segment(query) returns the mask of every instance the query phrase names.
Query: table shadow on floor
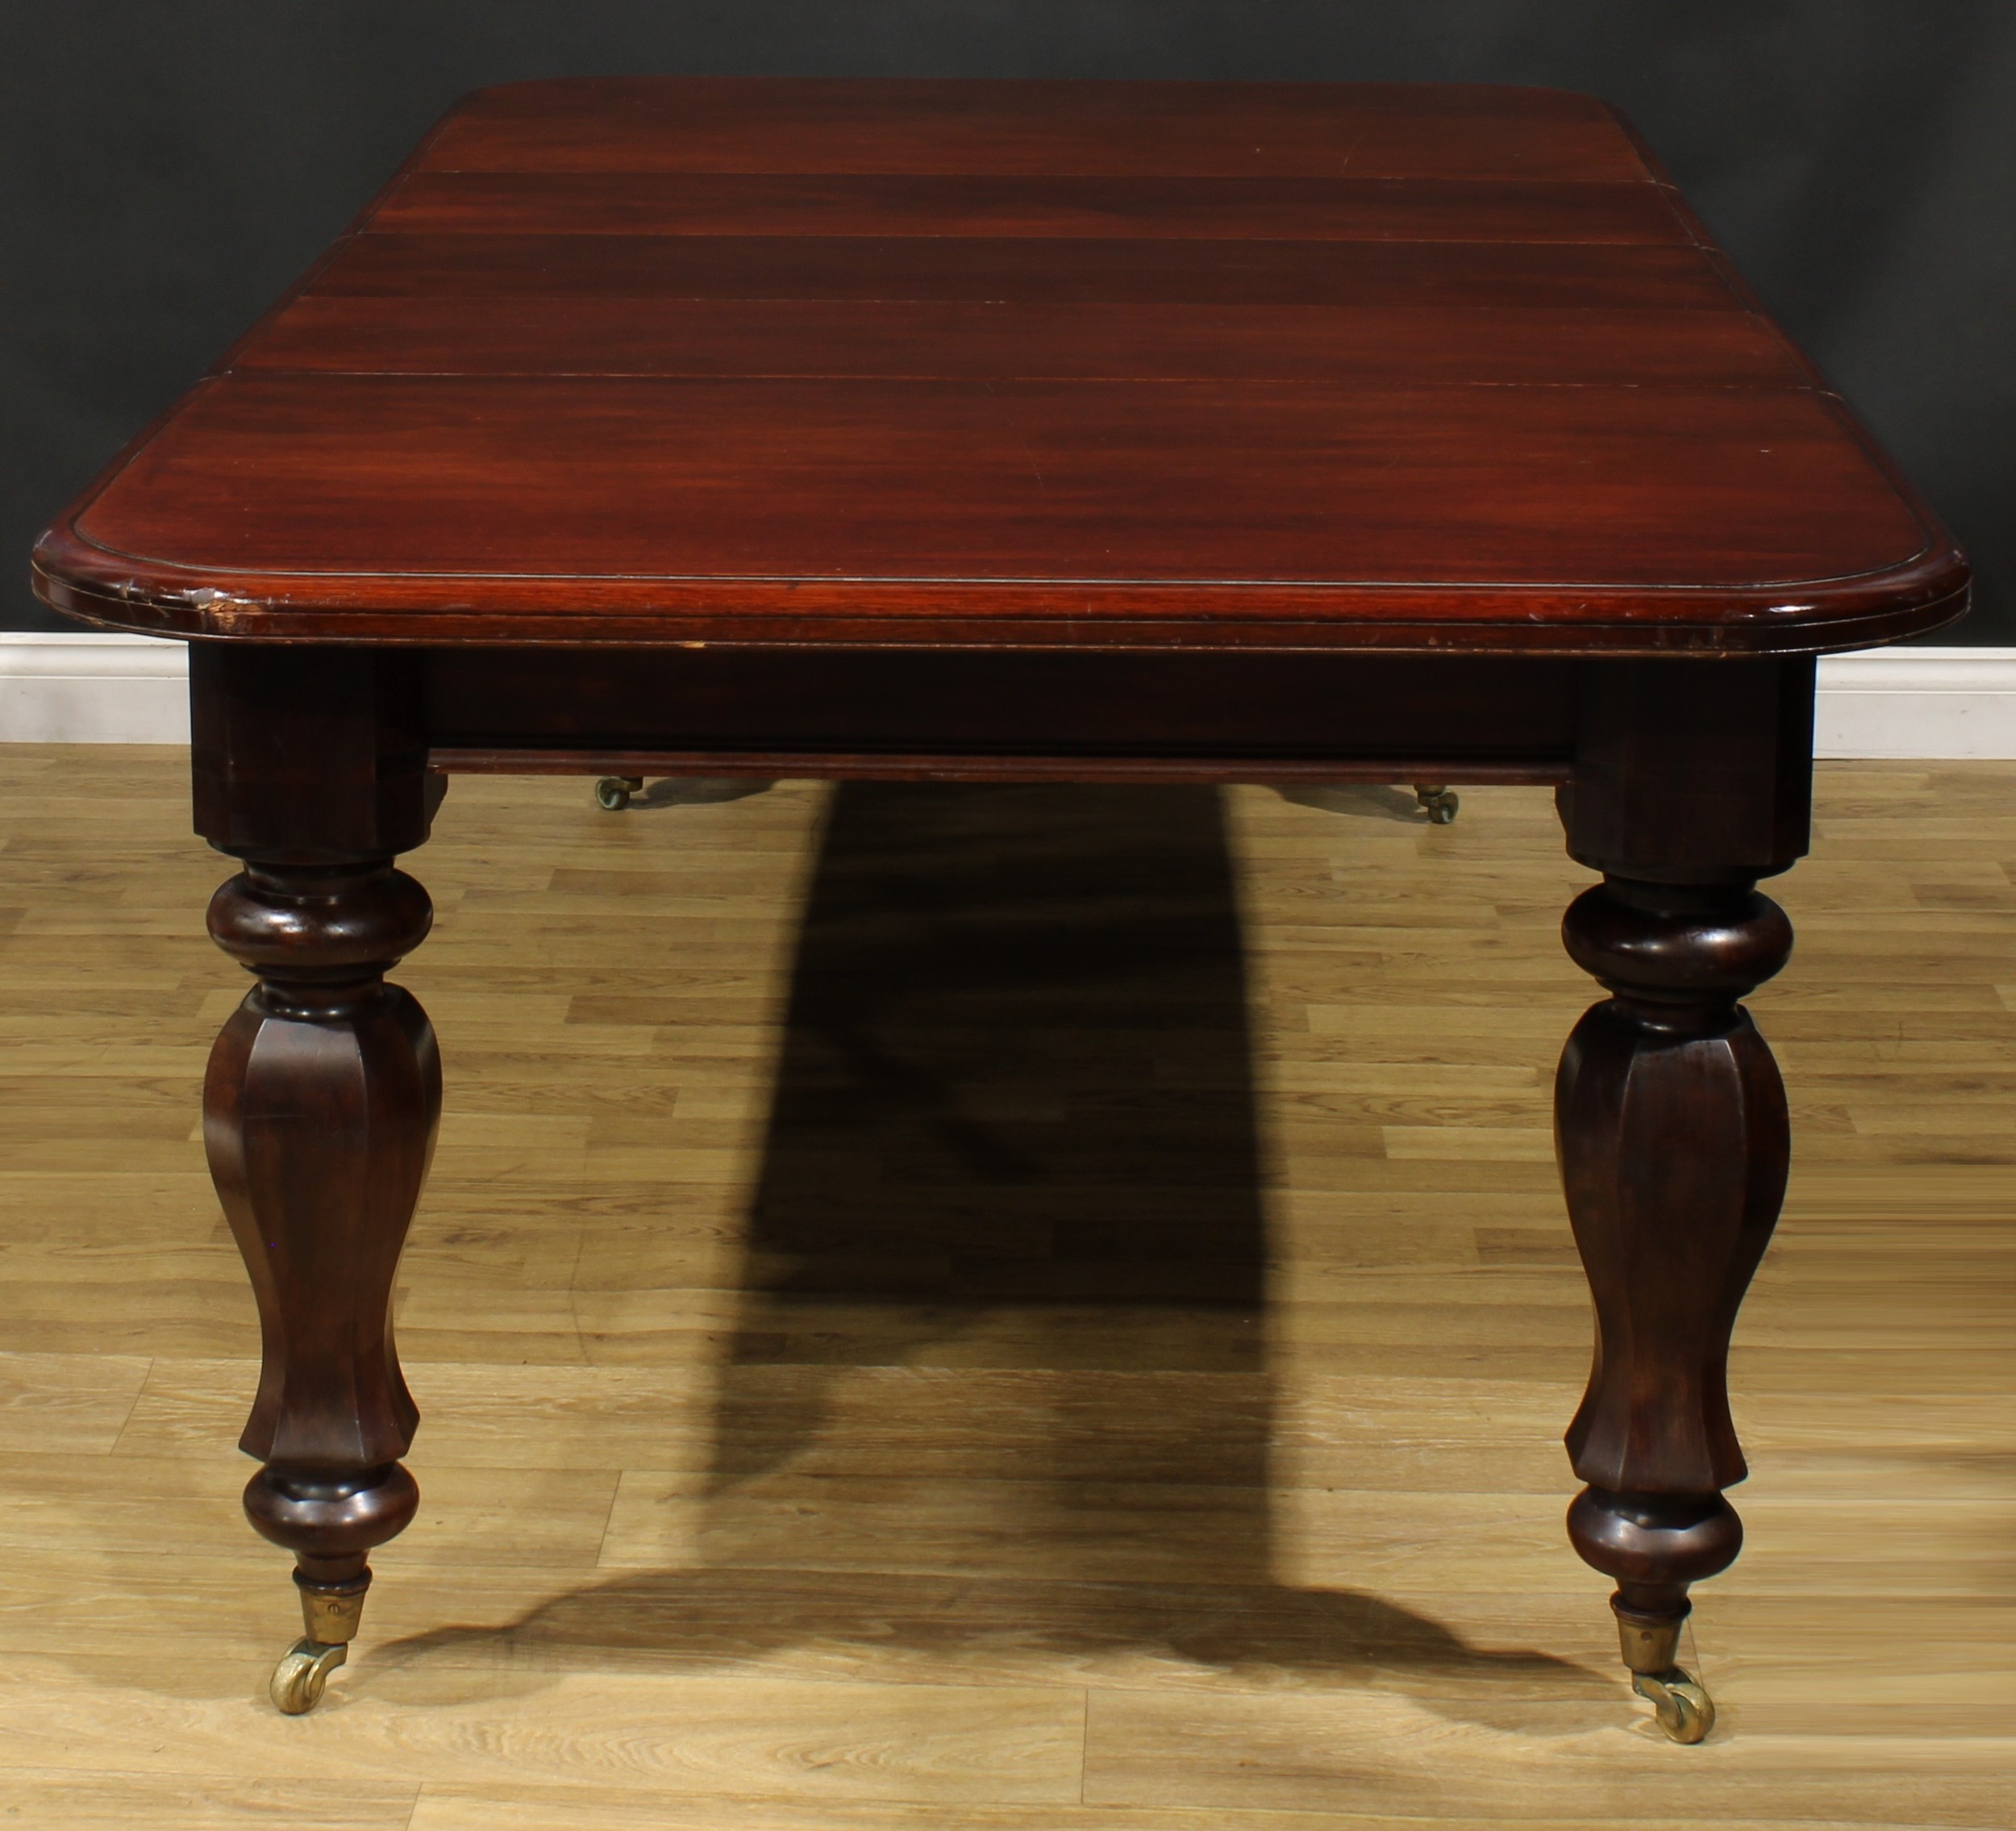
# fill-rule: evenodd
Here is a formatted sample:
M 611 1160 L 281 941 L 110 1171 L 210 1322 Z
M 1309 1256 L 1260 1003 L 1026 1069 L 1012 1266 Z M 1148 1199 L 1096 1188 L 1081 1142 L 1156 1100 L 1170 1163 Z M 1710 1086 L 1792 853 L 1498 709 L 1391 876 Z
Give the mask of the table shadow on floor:
M 1372 1595 L 1277 1584 L 1268 1466 L 1275 1391 L 1266 1360 L 1266 1217 L 1237 886 L 1218 794 L 1202 787 L 851 785 L 835 792 L 802 923 L 761 1171 L 751 1207 L 738 1320 L 720 1375 L 711 1469 L 674 1495 L 685 1568 L 631 1573 L 550 1603 L 502 1630 L 450 1629 L 381 1650 L 354 1682 L 373 1686 L 437 1654 L 464 1664 L 486 1637 L 510 1646 L 514 1673 L 613 1660 L 701 1669 L 798 1649 L 863 1677 L 966 1655 L 976 1667 L 1100 1665 L 1139 1655 L 1214 1669 L 1278 1668 L 1317 1683 L 1405 1684 L 1457 1711 L 1465 1695 L 1561 1696 L 1606 1690 L 1592 1674 L 1535 1653 L 1478 1651 L 1446 1627 Z

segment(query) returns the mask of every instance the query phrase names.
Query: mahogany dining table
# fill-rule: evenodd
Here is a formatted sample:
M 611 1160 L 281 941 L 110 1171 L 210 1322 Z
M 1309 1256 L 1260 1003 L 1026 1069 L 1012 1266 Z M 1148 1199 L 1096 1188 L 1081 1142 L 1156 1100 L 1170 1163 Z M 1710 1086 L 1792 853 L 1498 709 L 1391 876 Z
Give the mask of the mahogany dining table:
M 310 1709 L 359 1627 L 370 1553 L 413 1520 L 418 1490 L 401 1462 L 418 1422 L 390 1333 L 394 1274 L 431 1152 L 442 1074 L 427 1018 L 385 975 L 429 931 L 429 897 L 394 861 L 425 841 L 448 777 L 459 771 L 1143 782 L 1554 784 L 1569 854 L 1602 875 L 1566 911 L 1566 948 L 1606 992 L 1572 1031 L 1556 1080 L 1557 1154 L 1596 1313 L 1593 1371 L 1568 1431 L 1572 1548 L 1611 1580 L 1625 1666 L 1677 1740 L 1705 1735 L 1714 1707 L 1676 1658 L 1689 1585 L 1731 1564 L 1742 1529 L 1723 1492 L 1746 1474 L 1725 1391 L 1731 1329 L 1781 1205 L 1789 1144 L 1780 1074 L 1739 999 L 1787 960 L 1789 924 L 1757 886 L 1807 849 L 1815 656 L 1931 631 L 1965 609 L 1965 560 L 1822 377 L 1774 325 L 1631 128 L 1604 102 L 1559 90 L 1474 86 L 680 79 L 513 83 L 463 99 L 295 288 L 56 520 L 34 559 L 41 597 L 94 626 L 189 640 L 196 831 L 240 865 L 210 906 L 210 932 L 256 982 L 215 1043 L 204 1094 L 208 1158 L 258 1299 L 264 1369 L 241 1447 L 261 1463 L 244 1494 L 253 1526 L 292 1554 L 306 1625 L 271 1683 L 281 1710 Z

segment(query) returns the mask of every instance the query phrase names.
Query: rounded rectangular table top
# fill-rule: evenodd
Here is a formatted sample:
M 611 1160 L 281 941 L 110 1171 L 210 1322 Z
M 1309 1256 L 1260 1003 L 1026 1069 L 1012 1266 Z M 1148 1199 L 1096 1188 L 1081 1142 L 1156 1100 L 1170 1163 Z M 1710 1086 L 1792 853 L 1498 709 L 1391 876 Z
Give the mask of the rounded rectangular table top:
M 1449 649 L 1478 653 L 1792 653 L 1853 646 L 1936 627 L 1964 607 L 1965 561 L 1839 400 L 1772 325 L 1613 111 L 1575 94 L 1485 87 L 640 79 L 517 84 L 468 98 L 289 298 L 50 529 L 36 550 L 38 590 L 58 607 L 119 628 L 250 640 Z

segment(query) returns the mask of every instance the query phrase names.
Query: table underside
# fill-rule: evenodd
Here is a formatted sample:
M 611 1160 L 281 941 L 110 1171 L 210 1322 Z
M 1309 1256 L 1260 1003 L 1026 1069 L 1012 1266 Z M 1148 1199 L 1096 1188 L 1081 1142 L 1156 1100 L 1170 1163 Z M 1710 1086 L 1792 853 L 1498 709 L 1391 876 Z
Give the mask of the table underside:
M 427 651 L 412 664 L 431 764 L 446 771 L 625 772 L 881 778 L 1278 781 L 1356 778 L 1561 781 L 1573 757 L 1578 664 L 1566 661 L 1240 653 L 679 649 L 598 650 L 467 649 Z

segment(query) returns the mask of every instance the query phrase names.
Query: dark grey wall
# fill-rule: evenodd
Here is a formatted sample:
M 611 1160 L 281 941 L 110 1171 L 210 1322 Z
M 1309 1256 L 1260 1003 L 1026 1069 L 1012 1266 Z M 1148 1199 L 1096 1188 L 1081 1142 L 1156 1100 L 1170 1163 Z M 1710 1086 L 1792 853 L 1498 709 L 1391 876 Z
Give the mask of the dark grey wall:
M 25 553 L 40 526 L 137 428 L 175 396 L 332 236 L 455 96 L 476 85 L 540 75 L 639 72 L 1488 80 L 1581 88 L 1625 106 L 1774 308 L 1872 423 L 1972 551 L 1980 572 L 1978 610 L 1950 640 L 2016 643 L 2016 4 L 1998 0 L 15 0 L 0 40 L 0 547 L 10 554 L 0 627 L 56 627 L 27 595 Z

